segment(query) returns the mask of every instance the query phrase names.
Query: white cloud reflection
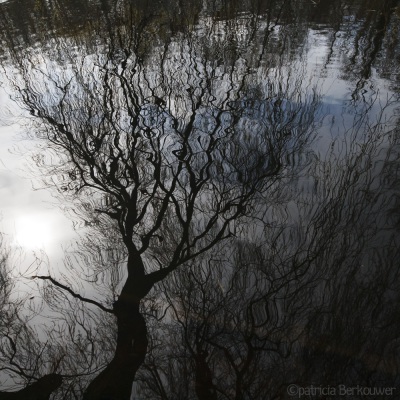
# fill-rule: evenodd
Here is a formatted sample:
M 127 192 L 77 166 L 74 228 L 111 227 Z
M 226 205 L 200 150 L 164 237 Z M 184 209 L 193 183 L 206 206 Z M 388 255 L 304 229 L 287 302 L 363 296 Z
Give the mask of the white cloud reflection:
M 29 250 L 46 250 L 52 243 L 52 231 L 54 231 L 52 224 L 51 218 L 48 218 L 42 214 L 37 213 L 35 214 L 27 214 L 18 216 L 15 222 L 15 235 L 13 244 Z
M 0 126 L 0 229 L 6 240 L 13 248 L 18 247 L 25 253 L 43 251 L 51 258 L 55 257 L 59 260 L 62 256 L 61 246 L 69 242 L 74 235 L 71 223 L 58 207 L 54 206 L 55 200 L 47 190 L 34 190 L 31 180 L 23 168 L 27 161 L 25 155 L 10 151 L 13 148 L 18 148 L 21 143 L 20 134 L 21 129 L 17 124 L 7 126 Z

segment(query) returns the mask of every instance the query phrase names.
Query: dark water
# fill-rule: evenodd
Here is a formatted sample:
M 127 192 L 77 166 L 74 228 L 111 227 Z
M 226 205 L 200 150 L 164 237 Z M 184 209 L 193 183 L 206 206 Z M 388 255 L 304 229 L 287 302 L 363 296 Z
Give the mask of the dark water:
M 10 1 L 0 4 L 2 122 L 29 138 L 30 173 L 35 186 L 54 197 L 53 207 L 64 210 L 77 234 L 57 262 L 46 261 L 45 238 L 54 248 L 68 224 L 55 219 L 46 232 L 37 214 L 22 226 L 18 239 L 23 251 L 34 251 L 34 262 L 25 267 L 4 233 L 0 281 L 0 387 L 15 394 L 0 393 L 0 399 L 271 399 L 400 399 L 399 324 L 400 133 L 399 128 L 400 3 L 396 0 L 208 1 L 113 2 L 39 1 Z M 23 211 L 3 198 L 2 204 L 17 215 Z M 16 187 L 12 180 L 3 178 L 3 187 Z M 10 143 L 3 137 L 2 145 L 6 150 Z M 11 162 L 4 151 L 3 163 Z

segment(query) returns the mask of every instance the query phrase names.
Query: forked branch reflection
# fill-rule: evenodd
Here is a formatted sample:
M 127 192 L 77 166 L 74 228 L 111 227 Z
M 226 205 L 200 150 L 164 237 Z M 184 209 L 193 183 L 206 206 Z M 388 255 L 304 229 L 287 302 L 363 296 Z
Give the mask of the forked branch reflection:
M 151 399 L 246 399 L 287 398 L 286 387 L 290 384 L 379 384 L 396 385 L 398 362 L 387 353 L 398 354 L 394 336 L 399 324 L 391 322 L 396 314 L 398 240 L 396 236 L 399 130 L 385 117 L 392 104 L 381 104 L 380 117 L 370 118 L 372 105 L 355 95 L 370 78 L 370 71 L 364 71 L 353 95 L 354 117 L 331 115 L 331 131 L 327 133 L 328 107 L 324 107 L 318 81 L 314 85 L 307 60 L 308 25 L 323 9 L 309 5 L 291 21 L 289 11 L 302 2 L 269 2 L 268 11 L 236 13 L 233 18 L 215 18 L 221 11 L 195 6 L 191 12 L 175 3 L 187 23 L 175 26 L 176 17 L 163 9 L 141 8 L 123 2 L 115 6 L 103 1 L 97 11 L 104 24 L 95 34 L 79 23 L 69 36 L 56 31 L 51 40 L 38 41 L 35 46 L 14 49 L 11 39 L 3 68 L 18 103 L 26 112 L 30 136 L 39 146 L 33 161 L 39 169 L 44 188 L 53 190 L 83 233 L 74 252 L 68 252 L 62 272 L 49 265 L 49 271 L 32 273 L 49 313 L 40 336 L 29 323 L 19 335 L 12 321 L 2 326 L 1 368 L 13 378 L 23 379 L 26 388 L 7 396 L 36 395 L 29 379 L 52 383 L 46 386 L 45 399 L 127 400 L 134 396 Z M 362 8 L 357 2 L 342 10 L 346 14 Z M 334 2 L 334 28 L 341 30 Z M 383 39 L 378 37 L 371 42 L 382 47 Z M 394 9 L 381 16 L 393 18 Z M 26 343 L 33 343 L 30 355 Z

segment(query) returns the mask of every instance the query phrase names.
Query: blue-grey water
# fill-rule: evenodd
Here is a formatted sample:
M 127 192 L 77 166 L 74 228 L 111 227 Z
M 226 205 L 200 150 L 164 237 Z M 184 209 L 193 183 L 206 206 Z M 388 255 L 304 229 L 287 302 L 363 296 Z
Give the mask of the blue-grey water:
M 183 399 L 378 399 L 399 397 L 399 198 L 399 127 L 400 3 L 396 0 L 335 0 L 161 1 L 153 4 L 140 1 L 34 1 L 11 0 L 0 3 L 0 203 L 2 241 L 0 267 L 0 399 Z

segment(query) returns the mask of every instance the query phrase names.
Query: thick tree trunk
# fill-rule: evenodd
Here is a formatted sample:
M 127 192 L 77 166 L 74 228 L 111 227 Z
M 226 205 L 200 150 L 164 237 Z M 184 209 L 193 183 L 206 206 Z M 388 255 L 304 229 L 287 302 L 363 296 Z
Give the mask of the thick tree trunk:
M 128 277 L 121 292 L 119 298 L 114 305 L 114 313 L 117 319 L 117 342 L 114 357 L 108 365 L 89 385 L 84 394 L 83 400 L 129 400 L 131 395 L 132 385 L 137 371 L 144 361 L 147 351 L 148 346 L 147 329 L 144 317 L 140 314 L 140 302 L 150 289 L 152 285 L 145 283 L 144 266 L 139 254 L 133 249 L 128 260 Z
M 140 311 L 140 302 L 149 291 L 153 284 L 146 284 L 143 261 L 133 245 L 130 248 L 130 254 L 128 258 L 128 277 L 118 299 L 114 304 L 114 313 L 117 319 L 117 345 L 115 351 L 114 357 L 104 370 L 91 382 L 84 393 L 83 400 L 129 400 L 131 395 L 132 385 L 137 371 L 143 363 L 147 353 L 148 342 L 146 322 Z
M 205 351 L 201 351 L 195 355 L 196 374 L 195 377 L 195 388 L 196 394 L 199 400 L 217 400 L 217 394 L 214 386 L 212 380 L 213 375 L 208 365 L 207 360 L 207 354 Z
M 118 331 L 117 338 L 117 343 L 114 357 L 107 367 L 91 382 L 84 394 L 83 400 L 130 400 L 132 385 L 137 371 L 143 362 L 147 352 L 148 341 L 146 323 L 139 311 L 139 304 L 132 305 L 121 304 L 119 299 L 115 307 Z
M 60 387 L 62 383 L 62 377 L 57 374 L 50 374 L 44 376 L 34 383 L 19 391 L 15 392 L 0 392 L 0 400 L 49 400 L 51 393 Z
M 114 305 L 114 312 L 117 319 L 117 341 L 114 357 L 107 367 L 90 383 L 84 395 L 83 400 L 130 400 L 132 385 L 137 371 L 144 361 L 147 351 L 148 344 L 147 329 L 144 317 L 140 314 L 140 301 L 148 291 L 143 292 L 143 278 L 130 274 L 121 292 L 119 299 Z

